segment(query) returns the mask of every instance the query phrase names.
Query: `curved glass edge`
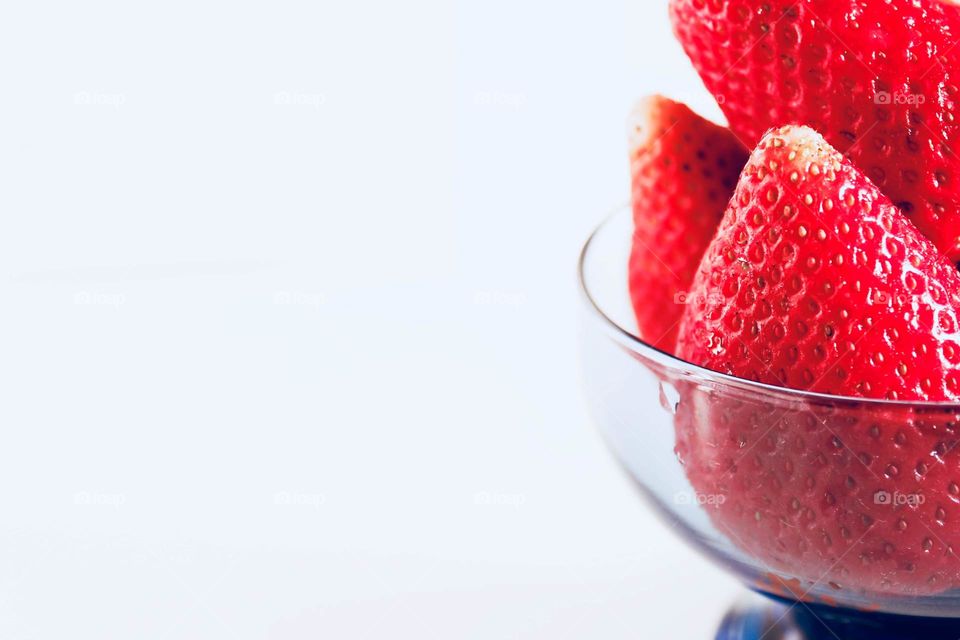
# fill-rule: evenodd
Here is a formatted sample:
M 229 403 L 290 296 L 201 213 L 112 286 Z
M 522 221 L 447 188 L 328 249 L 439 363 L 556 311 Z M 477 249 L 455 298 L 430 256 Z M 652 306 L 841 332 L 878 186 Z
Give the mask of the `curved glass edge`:
M 578 286 L 582 300 L 595 320 L 603 326 L 609 336 L 623 347 L 672 376 L 698 383 L 727 388 L 731 387 L 750 393 L 774 398 L 781 402 L 786 401 L 810 402 L 823 404 L 886 408 L 960 411 L 960 403 L 945 401 L 912 401 L 862 398 L 834 395 L 794 389 L 757 382 L 710 370 L 679 359 L 672 355 L 648 344 L 644 340 L 613 320 L 593 295 L 587 282 L 586 267 L 589 253 L 596 237 L 613 218 L 623 213 L 625 207 L 621 207 L 610 214 L 593 230 L 581 250 L 577 265 Z

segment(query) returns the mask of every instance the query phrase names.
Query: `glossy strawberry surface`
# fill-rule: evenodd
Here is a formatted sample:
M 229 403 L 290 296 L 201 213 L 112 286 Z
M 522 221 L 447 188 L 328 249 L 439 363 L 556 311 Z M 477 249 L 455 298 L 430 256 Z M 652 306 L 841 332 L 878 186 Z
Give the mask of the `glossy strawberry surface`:
M 632 112 L 628 125 L 633 215 L 635 229 L 629 267 L 629 287 L 640 336 L 654 346 L 669 352 L 674 348 L 679 321 L 696 268 L 718 225 L 749 153 L 728 130 L 700 117 L 684 105 L 658 95 L 642 100 Z
M 830 394 L 904 400 L 956 400 L 960 391 L 960 332 L 960 274 L 875 186 L 815 132 L 805 127 L 783 127 L 766 135 L 750 158 L 719 229 L 697 272 L 678 338 L 678 356 L 698 365 L 749 380 Z M 811 590 L 819 585 L 887 593 L 916 594 L 936 592 L 960 584 L 960 475 L 957 412 L 950 406 L 864 405 L 852 400 L 806 399 L 775 391 L 720 391 L 685 385 L 676 420 L 677 452 L 696 491 L 713 497 L 707 508 L 717 528 L 752 556 L 779 574 L 803 579 Z
M 670 13 L 676 34 L 710 92 L 717 98 L 734 132 L 752 147 L 768 128 L 792 124 L 810 125 L 853 161 L 952 260 L 960 260 L 960 154 L 955 141 L 960 133 L 956 122 L 960 52 L 960 8 L 954 3 L 936 0 L 671 0 Z
M 677 357 L 713 370 L 776 385 L 837 395 L 908 400 L 960 400 L 960 274 L 872 183 L 815 132 L 805 127 L 787 127 L 768 133 L 750 158 L 718 231 L 700 265 L 680 327 Z

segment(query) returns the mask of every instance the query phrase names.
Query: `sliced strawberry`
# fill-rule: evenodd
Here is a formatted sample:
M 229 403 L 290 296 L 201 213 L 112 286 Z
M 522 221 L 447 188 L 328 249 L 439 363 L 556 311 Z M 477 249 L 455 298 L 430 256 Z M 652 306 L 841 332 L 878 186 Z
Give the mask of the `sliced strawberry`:
M 960 274 L 878 189 L 819 135 L 806 127 L 783 127 L 766 135 L 746 166 L 729 207 L 695 277 L 678 337 L 677 356 L 696 364 L 734 376 L 805 390 L 862 397 L 954 401 L 960 398 Z M 949 407 L 920 410 L 907 405 L 800 399 L 785 393 L 726 388 L 721 392 L 690 384 L 682 385 L 677 420 L 677 452 L 694 489 L 713 498 L 705 503 L 717 528 L 768 568 L 805 581 L 805 589 L 847 588 L 890 593 L 928 593 L 960 585 L 960 523 L 960 414 Z
M 635 227 L 629 270 L 629 287 L 641 337 L 662 350 L 672 353 L 686 292 L 692 281 L 696 268 L 718 225 L 749 153 L 728 130 L 698 116 L 686 106 L 660 96 L 652 96 L 641 101 L 631 114 L 629 125 L 633 215 Z
M 752 146 L 769 127 L 803 123 L 819 131 L 834 147 L 847 154 L 914 222 L 950 259 L 960 260 L 960 154 L 954 143 L 960 133 L 956 101 L 960 90 L 954 77 L 960 72 L 960 6 L 940 0 L 671 0 L 670 11 L 675 32 L 709 90 L 716 96 L 735 133 Z

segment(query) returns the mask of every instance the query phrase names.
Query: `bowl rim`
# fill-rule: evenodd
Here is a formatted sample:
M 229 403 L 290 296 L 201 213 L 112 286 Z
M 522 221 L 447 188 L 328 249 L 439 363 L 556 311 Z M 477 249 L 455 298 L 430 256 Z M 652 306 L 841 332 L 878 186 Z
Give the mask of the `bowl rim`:
M 810 401 L 820 404 L 841 404 L 887 408 L 960 411 L 960 402 L 942 401 L 919 401 L 864 398 L 820 393 L 789 388 L 754 381 L 718 372 L 689 363 L 651 345 L 612 319 L 605 311 L 591 291 L 585 274 L 591 248 L 600 232 L 618 216 L 623 214 L 631 209 L 629 204 L 624 204 L 607 213 L 599 224 L 594 227 L 580 251 L 577 266 L 578 286 L 582 301 L 594 317 L 602 324 L 613 339 L 631 352 L 668 370 L 681 377 L 780 398 L 784 401 Z

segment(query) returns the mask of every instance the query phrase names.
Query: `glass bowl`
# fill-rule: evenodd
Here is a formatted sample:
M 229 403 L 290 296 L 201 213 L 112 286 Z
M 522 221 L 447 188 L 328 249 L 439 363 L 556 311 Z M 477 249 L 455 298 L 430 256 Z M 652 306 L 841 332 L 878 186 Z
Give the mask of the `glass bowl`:
M 827 622 L 831 637 L 911 637 L 894 628 L 925 629 L 923 637 L 937 637 L 925 625 L 932 625 L 955 639 L 960 637 L 960 447 L 960 405 L 852 399 L 784 389 L 731 377 L 690 365 L 648 345 L 638 338 L 626 283 L 632 223 L 628 207 L 608 217 L 585 244 L 579 265 L 585 316 L 581 338 L 581 356 L 586 392 L 592 415 L 608 447 L 656 512 L 695 548 L 738 577 L 753 590 L 777 600 L 785 611 Z M 869 635 L 859 636 L 849 629 L 867 623 L 875 630 Z

